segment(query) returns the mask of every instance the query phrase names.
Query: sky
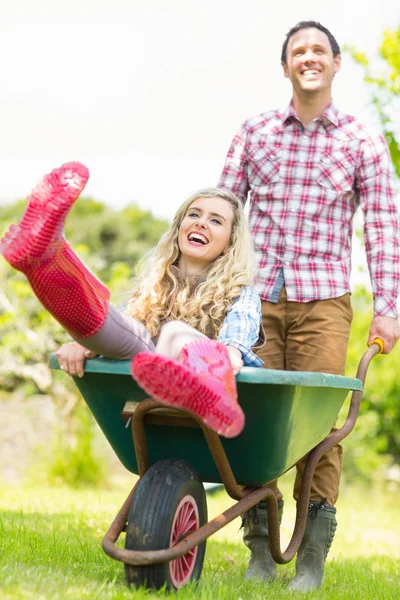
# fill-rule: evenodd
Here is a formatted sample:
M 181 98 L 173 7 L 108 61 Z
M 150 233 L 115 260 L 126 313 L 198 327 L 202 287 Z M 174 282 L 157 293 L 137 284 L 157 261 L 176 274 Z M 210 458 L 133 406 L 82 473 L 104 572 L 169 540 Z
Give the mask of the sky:
M 340 45 L 351 44 L 373 56 L 380 42 L 383 29 L 400 25 L 400 3 L 396 0 L 356 0 L 271 2 L 266 0 L 75 0 L 0 0 L 0 53 L 2 57 L 0 85 L 1 124 L 0 142 L 0 205 L 26 196 L 42 175 L 63 162 L 78 160 L 87 165 L 91 174 L 85 193 L 116 208 L 135 202 L 159 216 L 170 219 L 181 202 L 195 189 L 216 185 L 231 140 L 243 120 L 264 111 L 287 105 L 291 97 L 290 83 L 283 77 L 280 61 L 281 46 L 288 29 L 300 20 L 319 20 L 332 31 Z M 360 68 L 345 54 L 341 71 L 334 80 L 334 100 L 342 111 L 353 114 L 368 125 L 375 120 Z

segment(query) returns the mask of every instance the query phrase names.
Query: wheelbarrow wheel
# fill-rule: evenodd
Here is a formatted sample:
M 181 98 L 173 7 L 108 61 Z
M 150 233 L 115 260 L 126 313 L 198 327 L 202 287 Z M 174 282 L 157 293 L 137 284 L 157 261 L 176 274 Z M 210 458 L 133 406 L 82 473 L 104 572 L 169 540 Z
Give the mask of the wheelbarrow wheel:
M 129 514 L 124 548 L 134 550 L 155 550 L 168 548 L 177 544 L 182 537 L 197 529 L 207 522 L 207 504 L 203 485 L 193 468 L 186 461 L 169 459 L 158 462 L 149 469 L 141 480 L 135 493 Z M 140 566 L 125 565 L 125 570 L 127 583 L 136 587 L 144 585 L 148 588 L 158 589 L 166 585 L 167 589 L 174 590 L 181 588 L 189 582 L 199 580 L 204 560 L 206 540 L 185 555 L 169 562 Z

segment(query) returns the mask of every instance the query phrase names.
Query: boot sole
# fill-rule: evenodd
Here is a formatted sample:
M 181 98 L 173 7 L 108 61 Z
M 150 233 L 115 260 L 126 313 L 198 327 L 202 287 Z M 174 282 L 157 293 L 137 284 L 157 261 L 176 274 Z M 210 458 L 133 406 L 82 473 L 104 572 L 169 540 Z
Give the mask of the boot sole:
M 181 409 L 200 417 L 206 426 L 223 436 L 228 438 L 237 437 L 244 427 L 244 416 L 239 404 L 221 396 L 210 388 L 205 381 L 200 380 L 202 376 L 196 373 L 170 358 L 155 354 L 140 353 L 133 359 L 131 367 L 133 377 L 145 391 L 160 400 L 167 406 Z
M 87 168 L 79 163 L 66 163 L 44 178 L 33 191 L 29 199 L 27 208 L 19 224 L 11 226 L 8 231 L 0 242 L 0 254 L 15 268 L 24 265 L 30 259 L 34 260 L 43 257 L 50 245 L 57 246 L 57 240 L 53 240 L 54 234 L 59 232 L 60 239 L 62 234 L 62 227 L 66 216 L 84 188 L 89 176 Z M 72 174 L 65 184 L 58 183 L 52 190 L 51 179 L 59 181 L 67 172 Z

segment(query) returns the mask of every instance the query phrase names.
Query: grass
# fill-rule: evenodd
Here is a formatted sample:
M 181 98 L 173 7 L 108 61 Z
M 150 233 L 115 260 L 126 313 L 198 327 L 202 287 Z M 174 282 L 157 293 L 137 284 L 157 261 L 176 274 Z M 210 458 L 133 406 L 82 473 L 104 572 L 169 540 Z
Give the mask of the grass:
M 0 490 L 0 598 L 9 600 L 56 600 L 89 598 L 107 600 L 164 598 L 167 594 L 163 591 L 130 590 L 125 586 L 123 565 L 105 556 L 101 548 L 101 540 L 128 493 L 130 482 L 113 490 L 77 491 L 61 488 L 26 487 L 22 488 L 4 487 Z M 323 586 L 319 591 L 299 596 L 306 599 L 339 600 L 344 599 L 359 600 L 394 599 L 399 597 L 398 584 L 400 573 L 400 516 L 395 498 L 375 492 L 344 487 L 338 507 L 338 531 L 328 559 Z M 240 523 L 237 519 L 208 540 L 205 564 L 199 585 L 185 588 L 171 597 L 203 600 L 276 599 L 297 597 L 286 589 L 285 582 L 294 575 L 294 562 L 279 568 L 280 580 L 269 585 L 251 581 L 245 582 L 243 576 L 248 558 L 248 551 L 241 542 Z M 283 486 L 287 500 L 283 524 L 283 545 L 289 541 L 294 515 L 294 503 L 290 499 L 290 482 L 286 477 Z M 209 518 L 213 517 L 234 503 L 222 490 L 209 497 Z

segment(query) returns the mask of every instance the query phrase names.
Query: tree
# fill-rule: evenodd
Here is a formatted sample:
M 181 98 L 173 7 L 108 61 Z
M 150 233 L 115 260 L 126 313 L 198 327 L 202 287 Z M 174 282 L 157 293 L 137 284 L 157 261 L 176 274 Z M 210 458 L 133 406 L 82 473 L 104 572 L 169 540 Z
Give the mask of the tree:
M 398 376 L 398 360 L 399 352 L 397 347 L 389 356 L 377 357 L 370 366 L 357 425 L 354 433 L 344 442 L 348 447 L 347 475 L 362 476 L 368 481 L 380 465 L 387 466 L 394 464 L 400 465 L 400 382 Z M 353 47 L 345 48 L 363 71 L 364 80 L 371 92 L 372 103 L 375 108 L 388 144 L 396 174 L 400 176 L 400 28 L 388 29 L 384 31 L 376 58 L 367 58 L 366 54 Z M 371 298 L 362 288 L 352 295 L 355 314 L 349 348 L 348 375 L 354 375 L 358 361 L 364 351 L 371 317 Z
M 362 479 L 367 483 L 375 479 L 389 479 L 388 472 L 396 473 L 396 478 L 400 473 L 399 468 L 393 469 L 393 465 L 400 465 L 400 380 L 398 376 L 399 349 L 397 347 L 390 354 L 375 357 L 369 367 L 363 394 L 359 415 L 355 429 L 343 444 L 346 448 L 344 470 L 348 479 Z M 354 318 L 352 324 L 346 372 L 348 376 L 355 377 L 360 358 L 366 350 L 366 342 L 372 315 L 372 301 L 369 293 L 359 286 L 352 295 L 352 304 L 354 311 Z M 343 417 L 347 412 L 347 407 L 343 412 Z
M 378 50 L 378 61 L 367 57 L 365 53 L 358 50 L 352 46 L 346 48 L 353 58 L 363 69 L 365 82 L 370 88 L 372 92 L 372 100 L 380 120 L 390 151 L 396 173 L 400 178 L 400 55 L 400 26 L 396 29 L 386 29 L 383 34 L 381 44 Z

